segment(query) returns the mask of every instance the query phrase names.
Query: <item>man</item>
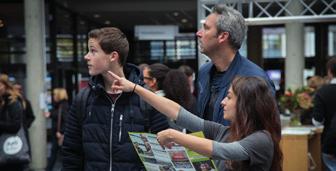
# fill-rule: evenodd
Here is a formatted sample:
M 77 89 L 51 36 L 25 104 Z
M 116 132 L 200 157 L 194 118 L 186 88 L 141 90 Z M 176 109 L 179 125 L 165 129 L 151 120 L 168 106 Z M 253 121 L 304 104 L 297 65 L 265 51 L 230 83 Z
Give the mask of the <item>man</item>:
M 220 101 L 226 96 L 230 84 L 233 78 L 238 75 L 245 76 L 258 76 L 266 80 L 269 85 L 273 90 L 275 92 L 273 83 L 262 69 L 250 61 L 246 58 L 241 56 L 238 51 L 240 48 L 246 34 L 247 28 L 243 16 L 237 11 L 222 4 L 217 4 L 213 9 L 210 15 L 206 19 L 202 29 L 196 33 L 199 39 L 199 46 L 200 52 L 208 56 L 211 60 L 211 62 L 204 64 L 201 68 L 198 75 L 198 84 L 197 82 L 198 90 L 197 111 L 203 119 L 214 121 L 226 125 L 230 123 L 223 119 L 223 108 L 220 107 Z
M 336 142 L 336 104 L 335 106 L 336 98 L 336 58 L 331 58 L 327 64 L 327 68 L 328 78 L 331 79 L 330 84 L 325 85 L 318 89 L 315 95 L 314 100 L 313 119 L 312 121 L 315 126 L 323 125 L 324 127 L 321 139 L 322 151 L 322 159 L 328 171 L 336 170 L 336 150 L 335 146 Z
M 115 92 L 111 90 L 111 86 L 115 80 L 107 72 L 112 71 L 121 77 L 125 77 L 133 82 L 137 84 L 141 84 L 141 71 L 134 65 L 126 63 L 127 57 L 129 50 L 129 44 L 125 35 L 117 28 L 110 27 L 91 30 L 88 35 L 88 47 L 89 51 L 85 57 L 91 77 L 88 87 L 90 91 L 86 101 L 83 101 L 78 94 L 75 101 L 72 105 L 69 112 L 66 125 L 63 146 L 63 170 L 80 170 L 91 171 L 95 170 L 124 171 L 142 170 L 144 169 L 138 156 L 129 138 L 128 132 L 142 132 L 146 131 L 146 125 L 149 125 L 149 130 L 155 133 L 168 127 L 168 123 L 163 115 L 152 114 L 148 116 L 141 111 L 139 96 L 132 92 L 129 93 Z M 85 113 L 79 113 L 77 101 L 86 103 L 86 108 Z

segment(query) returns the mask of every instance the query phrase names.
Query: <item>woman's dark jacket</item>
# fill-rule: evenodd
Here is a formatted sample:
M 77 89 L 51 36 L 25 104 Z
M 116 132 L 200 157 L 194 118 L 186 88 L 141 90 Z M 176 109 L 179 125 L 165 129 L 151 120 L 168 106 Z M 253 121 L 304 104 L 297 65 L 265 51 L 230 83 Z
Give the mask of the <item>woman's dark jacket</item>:
M 66 119 L 68 111 L 69 105 L 67 100 L 63 100 L 59 102 L 56 102 L 55 105 L 55 109 L 51 111 L 52 125 L 52 129 L 54 135 L 55 133 L 55 136 L 57 131 L 64 133 Z M 60 114 L 60 124 L 58 127 L 58 122 L 59 116 Z
M 2 97 L 4 101 L 5 102 L 3 106 L 0 106 L 0 135 L 3 133 L 16 133 L 20 128 L 21 122 L 21 118 L 23 114 L 23 111 L 21 103 L 17 100 L 11 103 L 8 95 L 5 95 Z
M 149 128 L 153 133 L 167 128 L 168 124 L 165 116 L 161 115 L 150 115 L 146 118 L 146 113 L 142 112 L 140 108 L 140 97 L 134 93 L 122 93 L 114 104 L 109 96 L 105 91 L 102 76 L 98 76 L 92 77 L 89 83 L 90 91 L 87 103 L 87 109 L 83 116 L 83 120 L 81 124 L 80 116 L 76 111 L 76 103 L 73 103 L 70 109 L 65 130 L 65 137 L 63 145 L 63 171 L 74 170 L 82 170 L 89 171 L 97 170 L 106 171 L 111 170 L 115 171 L 140 170 L 144 169 L 142 164 L 129 138 L 128 132 L 141 132 L 148 131 L 145 127 L 148 121 Z M 128 64 L 124 68 L 124 72 L 127 79 L 138 84 L 142 83 L 140 72 L 136 66 Z
M 17 100 L 11 103 L 8 95 L 5 95 L 1 97 L 0 98 L 3 98 L 5 102 L 3 106 L 0 106 L 0 136 L 4 133 L 14 133 L 18 132 L 21 126 L 21 124 L 23 113 L 23 108 L 21 102 Z M 6 164 L 1 166 L 0 165 L 0 170 L 3 171 L 22 171 L 24 165 L 22 164 Z

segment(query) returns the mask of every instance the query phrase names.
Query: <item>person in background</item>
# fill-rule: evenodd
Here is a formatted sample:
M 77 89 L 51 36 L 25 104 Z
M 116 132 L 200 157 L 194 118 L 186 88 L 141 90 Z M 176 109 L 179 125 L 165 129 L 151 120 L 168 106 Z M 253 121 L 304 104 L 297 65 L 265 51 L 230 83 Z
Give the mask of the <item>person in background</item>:
M 247 29 L 243 16 L 236 10 L 223 4 L 216 4 L 208 16 L 203 24 L 203 28 L 199 30 L 196 34 L 199 40 L 199 51 L 209 57 L 212 61 L 202 65 L 198 73 L 197 84 L 197 110 L 201 118 L 226 125 L 230 123 L 222 117 L 223 112 L 223 108 L 220 107 L 221 100 L 227 95 L 230 83 L 236 75 L 245 76 L 257 76 L 263 78 L 271 89 L 275 96 L 275 88 L 273 83 L 261 68 L 246 58 L 240 55 L 239 50 L 246 35 Z
M 319 88 L 323 86 L 325 84 L 325 80 L 320 76 L 316 75 L 314 76 L 310 76 L 307 80 L 307 86 L 312 89 L 313 93 L 311 94 L 313 99 L 314 98 L 315 94 Z M 313 113 L 313 108 L 309 108 L 308 110 L 304 110 L 302 114 L 300 116 L 300 120 L 303 125 L 313 125 L 312 121 Z
M 66 121 L 66 117 L 68 110 L 69 107 L 68 96 L 66 89 L 62 88 L 54 88 L 53 91 L 53 97 L 54 107 L 51 111 L 49 116 L 47 115 L 46 117 L 51 117 L 52 122 L 51 135 L 51 144 L 52 144 L 50 156 L 49 155 L 47 169 L 48 171 L 52 171 L 54 166 L 57 159 L 57 157 L 62 145 L 64 137 L 64 128 Z
M 186 65 L 181 65 L 178 69 L 181 71 L 187 76 L 189 85 L 190 87 L 190 91 L 193 95 L 194 94 L 195 86 L 194 87 L 195 73 L 194 71 L 190 66 Z
M 195 97 L 191 94 L 188 78 L 183 72 L 178 69 L 171 69 L 167 74 L 164 81 L 163 82 L 163 90 L 165 94 L 164 98 L 165 97 L 177 103 L 189 111 L 193 112 L 191 113 L 196 113 L 196 101 Z
M 108 71 L 112 71 L 118 75 L 127 78 L 137 84 L 144 85 L 142 81 L 141 72 L 135 64 L 126 63 L 129 50 L 129 43 L 124 33 L 116 27 L 106 27 L 92 30 L 88 33 L 88 52 L 84 57 L 88 65 L 88 70 L 91 77 L 88 86 L 76 96 L 68 114 L 64 137 L 63 148 L 63 171 L 83 170 L 88 171 L 105 171 L 109 170 L 118 171 L 136 171 L 145 170 L 136 152 L 129 137 L 128 132 L 149 132 L 156 133 L 169 127 L 165 116 L 158 114 L 152 114 L 148 115 L 143 112 L 140 103 L 142 101 L 138 95 L 132 92 L 126 93 L 112 91 L 111 85 L 116 80 L 108 74 Z M 78 106 L 85 103 L 85 113 L 79 113 Z M 81 99 L 81 94 L 87 90 L 90 91 L 86 99 Z
M 13 86 L 13 88 L 21 94 L 21 98 L 23 102 L 25 105 L 23 119 L 23 124 L 26 130 L 27 136 L 28 134 L 28 130 L 31 126 L 31 125 L 35 119 L 35 115 L 34 115 L 32 107 L 30 101 L 24 95 L 24 93 L 22 85 L 18 83 L 14 83 Z M 29 136 L 26 137 L 29 138 Z
M 316 91 L 317 90 L 322 86 L 325 84 L 325 79 L 324 81 L 323 77 L 316 75 L 317 76 L 313 76 L 308 79 L 307 83 L 308 87 L 312 88 Z
M 185 127 L 191 131 L 203 131 L 206 138 L 202 138 L 182 133 L 173 129 L 169 129 L 159 132 L 157 136 L 158 142 L 163 146 L 170 147 L 175 143 L 179 144 L 200 154 L 213 158 L 219 170 L 235 170 L 282 171 L 282 152 L 279 144 L 281 137 L 281 129 L 280 122 L 278 118 L 279 114 L 274 96 L 267 84 L 262 78 L 249 76 L 238 76 L 234 78 L 229 88 L 227 96 L 221 102 L 221 106 L 226 113 L 222 116 L 231 122 L 231 126 L 225 126 L 212 121 L 206 121 L 192 114 L 178 104 L 166 98 L 157 95 L 129 81 L 123 77 L 118 76 L 112 72 L 108 72 L 117 80 L 112 86 L 113 91 L 121 91 L 128 92 L 133 91 L 139 95 L 147 102 L 159 111 L 175 121 L 179 125 Z
M 335 146 L 336 142 L 336 104 L 335 106 L 336 98 L 336 58 L 331 58 L 327 63 L 327 71 L 329 79 L 331 80 L 329 84 L 322 86 L 315 94 L 314 101 L 313 118 L 312 123 L 317 126 L 323 125 L 324 127 L 321 138 L 322 152 L 322 158 L 327 170 L 333 171 L 336 170 L 336 150 Z
M 147 63 L 142 63 L 138 65 L 139 68 L 142 73 L 143 71 L 143 70 L 149 66 Z
M 4 133 L 11 133 L 13 134 L 18 132 L 20 128 L 22 123 L 23 113 L 24 112 L 23 105 L 20 101 L 20 95 L 18 91 L 16 91 L 8 80 L 9 79 L 5 75 L 1 74 L 0 79 L 0 135 Z M 4 165 L 0 165 L 0 170 L 3 171 L 21 171 L 25 169 L 27 167 L 25 163 L 17 163 L 13 162 L 15 163 L 9 163 Z
M 163 89 L 163 82 L 167 73 L 169 72 L 170 68 L 163 64 L 159 63 L 154 63 L 144 68 L 143 73 L 143 78 L 145 83 L 150 90 L 161 96 L 163 96 L 165 95 Z

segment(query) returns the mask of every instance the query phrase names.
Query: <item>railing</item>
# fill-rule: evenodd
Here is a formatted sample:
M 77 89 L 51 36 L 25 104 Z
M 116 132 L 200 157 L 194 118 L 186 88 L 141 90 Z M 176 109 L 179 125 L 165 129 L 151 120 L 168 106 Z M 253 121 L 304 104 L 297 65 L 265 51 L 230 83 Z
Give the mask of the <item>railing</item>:
M 199 3 L 199 19 L 204 19 L 207 12 L 210 12 L 212 7 L 217 3 L 223 3 L 236 9 L 241 12 L 246 19 L 248 25 L 254 25 L 277 24 L 282 24 L 288 22 L 296 21 L 301 22 L 325 22 L 336 21 L 336 0 L 200 0 Z

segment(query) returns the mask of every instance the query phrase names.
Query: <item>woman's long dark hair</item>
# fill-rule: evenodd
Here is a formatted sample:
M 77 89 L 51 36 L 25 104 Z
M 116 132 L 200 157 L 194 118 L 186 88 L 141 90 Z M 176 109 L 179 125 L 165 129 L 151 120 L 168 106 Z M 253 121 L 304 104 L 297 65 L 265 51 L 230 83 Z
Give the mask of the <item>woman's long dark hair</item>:
M 188 110 L 192 110 L 193 100 L 193 95 L 191 94 L 187 76 L 181 71 L 177 69 L 171 69 L 167 74 L 165 79 L 163 83 L 163 89 L 165 93 L 165 97 L 166 97 L 174 101 L 182 106 Z
M 282 152 L 280 148 L 279 144 L 281 137 L 281 128 L 278 111 L 275 99 L 270 90 L 266 82 L 262 79 L 258 77 L 245 77 L 237 76 L 232 82 L 232 89 L 233 93 L 237 96 L 236 109 L 236 113 L 234 121 L 231 123 L 229 140 L 230 142 L 240 140 L 253 133 L 260 130 L 266 130 L 270 135 L 272 139 L 274 146 L 273 158 L 272 165 L 270 170 L 274 171 L 278 171 L 282 170 Z

